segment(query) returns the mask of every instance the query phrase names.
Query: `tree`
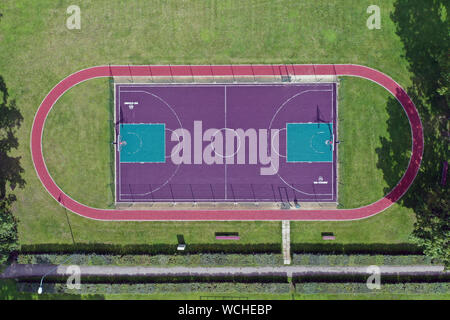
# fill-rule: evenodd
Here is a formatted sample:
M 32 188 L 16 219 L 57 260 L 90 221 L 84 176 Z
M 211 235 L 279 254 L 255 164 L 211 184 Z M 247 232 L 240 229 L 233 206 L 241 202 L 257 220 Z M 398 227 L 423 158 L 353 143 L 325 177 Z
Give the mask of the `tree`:
M 424 253 L 429 256 L 443 262 L 446 266 L 450 266 L 450 216 L 449 218 L 450 207 L 448 197 L 440 191 L 431 191 L 426 195 L 426 199 L 424 199 L 424 205 L 416 210 L 417 220 L 413 234 L 413 241 L 424 249 Z
M 424 253 L 443 262 L 448 266 L 450 262 L 449 240 L 450 236 L 450 218 L 448 185 L 441 185 L 441 178 L 443 162 L 449 160 L 449 121 L 450 116 L 449 101 L 449 62 L 450 38 L 448 33 L 449 25 L 447 14 L 450 9 L 449 1 L 440 0 L 397 0 L 391 17 L 396 25 L 396 31 L 402 42 L 405 50 L 404 57 L 408 61 L 413 83 L 407 90 L 414 102 L 421 117 L 424 134 L 424 152 L 420 171 L 410 189 L 399 202 L 403 206 L 413 209 L 417 218 L 412 236 L 414 242 L 420 245 L 424 249 Z M 391 188 L 396 184 L 403 172 L 394 167 L 395 163 L 404 163 L 404 157 L 411 147 L 398 145 L 388 139 L 383 139 L 381 143 L 385 154 L 393 155 L 389 161 L 381 159 L 378 164 L 384 172 L 385 179 Z M 398 113 L 388 104 L 387 110 L 390 115 L 389 124 L 397 123 Z M 389 125 L 390 137 L 396 137 L 396 126 Z
M 17 198 L 11 193 L 17 186 L 21 188 L 25 186 L 25 181 L 22 177 L 23 169 L 20 164 L 20 157 L 15 157 L 11 156 L 11 151 L 18 148 L 18 140 L 15 135 L 23 120 L 23 118 L 16 106 L 15 100 L 9 100 L 8 91 L 4 79 L 0 75 L 0 264 L 5 263 L 8 258 L 10 253 L 18 249 L 17 220 L 13 215 L 11 209 L 12 204 Z
M 14 216 L 11 211 L 11 204 L 16 200 L 14 195 L 9 195 L 0 201 L 0 265 L 4 264 L 7 260 L 11 252 L 19 249 L 18 241 L 17 224 L 17 220 Z

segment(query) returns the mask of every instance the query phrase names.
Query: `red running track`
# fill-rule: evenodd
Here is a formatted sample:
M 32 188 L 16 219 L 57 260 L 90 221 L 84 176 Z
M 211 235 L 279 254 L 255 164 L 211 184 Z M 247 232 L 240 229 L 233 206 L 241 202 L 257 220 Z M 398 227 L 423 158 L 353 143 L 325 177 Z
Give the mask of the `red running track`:
M 36 113 L 31 134 L 31 148 L 34 165 L 39 178 L 51 196 L 67 209 L 84 217 L 99 220 L 152 220 L 159 221 L 176 220 L 180 221 L 201 220 L 299 220 L 310 221 L 314 220 L 333 221 L 357 220 L 370 217 L 386 209 L 399 200 L 408 189 L 417 175 L 422 159 L 424 143 L 422 125 L 416 107 L 402 87 L 386 75 L 374 69 L 357 65 L 239 65 L 235 66 L 225 65 L 213 66 L 98 66 L 79 71 L 69 76 L 56 85 L 44 99 Z M 292 75 L 329 75 L 361 77 L 372 81 L 382 86 L 397 98 L 407 115 L 410 123 L 412 135 L 412 153 L 408 167 L 398 184 L 383 198 L 367 206 L 351 209 L 303 210 L 134 210 L 100 209 L 87 206 L 72 199 L 57 186 L 47 169 L 42 150 L 42 136 L 46 118 L 56 101 L 68 90 L 81 82 L 98 77 L 125 76 L 211 76 L 215 77 L 226 76 L 269 76 Z

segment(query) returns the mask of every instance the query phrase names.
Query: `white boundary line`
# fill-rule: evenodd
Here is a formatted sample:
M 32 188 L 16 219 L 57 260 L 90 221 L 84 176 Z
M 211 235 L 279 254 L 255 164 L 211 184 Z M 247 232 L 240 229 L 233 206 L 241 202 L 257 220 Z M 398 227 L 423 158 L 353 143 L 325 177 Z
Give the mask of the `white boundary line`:
M 127 126 L 139 126 L 158 125 L 162 125 L 164 129 L 164 137 L 166 133 L 166 130 L 165 123 L 122 123 L 122 125 Z M 136 161 L 122 161 L 119 163 L 134 163 L 139 164 L 152 163 L 156 163 L 161 164 L 167 162 L 165 161 L 166 155 L 166 147 L 165 138 L 164 141 L 164 161 L 162 162 L 156 162 Z M 121 147 L 121 151 L 119 153 L 123 150 Z
M 290 97 L 289 99 L 285 100 L 277 110 L 272 118 L 269 126 L 272 125 L 274 118 L 283 107 L 287 103 L 293 99 L 310 92 L 333 92 L 333 83 L 302 83 L 300 84 L 294 83 L 293 87 L 300 86 L 307 86 L 322 87 L 325 85 L 332 85 L 324 90 L 320 89 L 312 89 L 299 92 Z M 274 87 L 270 84 L 246 84 L 245 86 L 232 84 L 218 84 L 210 85 L 208 84 L 201 87 L 224 87 L 224 100 L 225 128 L 227 128 L 227 89 L 228 86 L 235 87 L 260 87 L 258 86 Z M 135 93 L 143 93 L 151 95 L 158 98 L 169 105 L 164 99 L 153 93 L 143 90 L 131 90 L 137 85 L 133 83 L 127 83 L 129 84 L 124 84 L 119 87 L 119 103 L 120 101 L 120 92 Z M 278 174 L 279 177 L 283 183 L 295 193 L 298 192 L 298 193 L 316 197 L 327 195 L 331 195 L 331 199 L 317 199 L 321 201 L 333 200 L 333 193 L 327 193 L 323 194 L 319 193 L 310 193 L 302 191 L 289 184 Z M 169 85 L 165 84 L 160 86 L 152 86 L 153 83 L 142 83 L 137 87 L 148 88 L 157 87 L 162 88 L 185 87 L 190 87 L 195 88 L 199 86 L 197 84 L 189 85 Z M 225 177 L 224 186 L 224 190 L 225 198 L 228 202 L 227 189 L 227 165 L 225 159 L 224 164 Z M 317 161 L 311 162 L 305 161 L 296 163 L 309 163 L 313 164 L 318 163 L 331 163 L 332 172 L 331 179 L 334 180 L 333 169 L 333 153 L 332 156 L 332 161 Z M 130 200 L 122 197 L 124 195 L 144 196 L 150 194 L 149 193 L 141 194 L 132 194 L 122 193 L 122 189 L 120 192 L 120 200 Z M 181 122 L 174 110 L 172 110 L 180 124 Z M 121 163 L 141 163 L 139 162 L 119 162 L 119 168 Z M 277 84 L 277 87 L 284 87 L 285 85 L 281 84 Z M 150 193 L 158 190 L 164 186 L 164 185 Z M 298 200 L 312 200 L 307 198 Z M 126 88 L 126 90 L 122 90 L 122 86 Z M 331 109 L 333 109 L 333 99 L 332 102 Z M 258 201 L 263 201 L 263 199 L 258 199 Z M 120 171 L 118 175 L 122 175 Z M 133 201 L 135 199 L 129 199 Z
M 272 127 L 273 122 L 280 110 L 284 108 L 285 105 L 293 99 L 305 93 L 314 92 L 329 92 L 333 90 L 333 88 L 330 89 L 332 90 L 306 90 L 298 93 L 285 100 L 280 106 L 275 113 L 270 122 L 269 127 L 269 131 Z M 302 190 L 297 189 L 288 183 L 283 179 L 279 173 L 277 173 L 278 176 L 285 185 L 294 190 L 300 193 L 308 195 L 324 195 L 322 194 L 311 194 L 306 192 L 300 191 Z M 313 83 L 314 86 L 321 86 L 321 83 Z M 315 163 L 322 163 L 324 162 L 313 162 Z M 326 162 L 324 163 L 329 163 L 330 162 Z M 331 194 L 327 194 L 325 195 L 329 195 Z
M 332 199 L 334 195 L 334 185 L 336 178 L 335 180 L 334 173 L 334 166 L 336 161 L 336 164 L 338 160 L 337 156 L 335 160 L 334 153 L 334 141 L 333 134 L 334 128 L 333 121 L 335 121 L 334 116 L 334 88 L 332 88 L 331 93 L 331 118 L 332 124 L 331 122 L 332 129 L 332 133 L 331 131 L 332 137 L 331 136 L 332 146 L 332 162 L 331 169 L 332 173 L 331 177 L 332 181 L 331 185 L 332 193 Z
M 319 124 L 326 124 L 330 125 L 330 123 L 333 127 L 333 123 L 331 122 L 322 123 L 306 122 L 287 122 L 286 125 L 286 154 L 287 152 L 287 136 L 288 132 L 287 127 L 288 124 L 312 124 L 310 125 Z M 334 162 L 334 158 L 333 151 L 331 153 L 332 158 L 331 161 L 290 161 L 286 160 L 287 163 L 312 163 L 310 164 L 319 163 L 332 163 Z M 320 133 L 325 133 L 323 132 L 317 132 Z M 286 158 L 287 160 L 287 155 Z
M 168 88 L 173 87 L 219 87 L 223 86 L 232 87 L 260 86 L 262 87 L 267 86 L 265 87 L 283 86 L 281 87 L 290 86 L 312 86 L 316 87 L 320 85 L 321 86 L 327 84 L 333 85 L 336 82 L 312 82 L 298 83 L 294 82 L 278 83 L 253 83 L 230 83 L 226 82 L 222 83 L 209 83 L 207 84 L 194 82 L 178 83 L 158 83 L 154 82 L 146 83 L 126 83 L 118 82 L 117 85 L 125 86 L 148 87 Z M 332 89 L 326 90 L 319 90 L 322 91 L 331 91 Z
M 116 84 L 114 83 L 114 79 L 112 79 L 112 80 L 114 87 L 114 97 L 113 116 L 114 120 L 113 127 L 113 144 L 115 141 L 114 148 L 114 185 L 115 183 L 114 190 L 114 203 L 118 203 L 118 198 L 117 171 L 117 166 L 120 166 L 117 161 L 117 151 L 118 145 L 117 147 L 118 139 L 118 134 L 116 130 L 116 125 L 117 121 L 116 116 L 116 109 L 117 105 L 116 98 Z
M 153 93 L 141 90 L 137 90 L 123 91 L 122 88 L 123 86 L 128 87 L 133 87 L 135 84 L 130 83 L 128 84 L 119 85 L 119 105 L 121 101 L 120 96 L 120 92 L 133 93 L 142 93 L 150 95 L 159 100 L 167 106 L 174 115 L 177 120 L 179 125 L 182 130 L 183 126 L 180 119 L 179 119 L 178 115 L 169 103 L 159 96 Z M 157 191 L 166 185 L 177 173 L 181 165 L 177 165 L 175 170 L 169 178 L 161 185 L 154 190 L 152 190 L 143 194 L 136 194 L 122 193 L 122 188 L 120 185 L 120 195 L 119 200 L 123 199 L 122 195 L 129 195 L 142 196 L 151 194 Z M 140 162 L 120 162 L 120 151 L 119 154 L 119 167 L 120 183 L 122 183 L 121 174 L 120 168 L 122 163 L 127 164 L 131 164 L 142 163 Z M 120 123 L 119 128 L 121 124 L 129 124 L 127 123 Z M 139 124 L 149 124 L 147 123 L 136 123 Z M 119 113 L 120 111 L 120 104 L 119 106 Z M 163 129 L 166 129 L 165 125 Z M 121 200 L 119 203 L 123 203 Z M 129 123 L 132 124 L 134 123 Z
M 118 160 L 117 158 L 118 164 L 119 184 L 118 188 L 119 190 L 118 201 L 116 202 L 120 202 L 122 199 L 122 190 L 121 167 L 120 152 L 118 152 Z M 118 86 L 118 92 L 119 98 L 117 110 L 119 116 L 118 129 L 118 137 L 120 137 L 120 131 L 122 120 L 120 114 L 121 116 L 121 88 L 119 84 Z
M 226 131 L 227 129 L 227 87 L 225 84 L 224 89 L 224 127 Z M 224 198 L 226 199 L 228 198 L 227 193 L 227 158 L 224 158 L 224 172 L 225 176 L 224 185 Z M 226 151 L 226 143 L 225 145 L 225 149 Z M 227 152 L 224 152 L 224 153 L 225 154 Z M 245 136 L 244 139 L 245 141 Z
M 338 127 L 339 118 L 338 115 L 338 101 L 339 97 L 338 88 L 338 84 L 335 84 L 333 90 L 335 90 L 336 94 L 334 101 L 335 101 L 336 105 L 335 104 L 336 110 L 336 117 L 335 122 L 336 124 L 334 130 L 335 128 L 335 136 L 333 140 L 334 148 L 335 146 L 336 158 L 336 175 L 335 179 L 336 187 L 335 194 L 336 192 L 335 199 L 336 203 L 340 203 L 338 201 L 338 187 L 339 181 L 338 179 L 340 175 L 339 172 L 339 163 L 338 146 L 338 145 L 340 145 L 335 142 L 339 140 Z
M 186 204 L 193 204 L 192 199 L 182 198 L 169 199 L 167 198 L 159 199 L 154 198 L 150 199 L 124 199 L 125 201 L 118 204 L 125 204 L 148 203 L 158 202 L 162 203 L 170 203 L 174 201 Z M 214 203 L 221 202 L 225 203 L 230 204 L 234 202 L 241 202 L 245 201 L 245 204 L 250 204 L 255 202 L 255 198 L 236 198 L 236 201 L 229 199 L 212 199 L 208 198 L 204 199 L 199 199 L 195 198 L 196 202 L 207 202 Z M 276 203 L 280 202 L 273 199 L 264 199 L 266 198 L 261 199 L 257 198 L 256 200 L 259 202 Z M 319 201 L 312 201 L 311 202 L 312 198 L 305 198 L 301 199 L 296 197 L 297 200 L 307 200 L 304 202 L 315 204 Z M 322 199 L 318 199 L 327 203 L 334 203 L 333 199 L 326 198 Z
M 120 89 L 124 86 L 127 87 L 132 87 L 135 85 L 133 84 L 123 84 L 119 89 L 119 104 L 120 102 L 120 92 L 133 93 L 141 93 L 153 96 L 154 98 L 158 99 L 167 106 L 174 115 L 181 129 L 183 129 L 183 127 L 182 123 L 177 114 L 169 103 L 157 95 L 153 93 L 142 90 L 136 90 L 124 91 Z M 144 194 L 135 194 L 133 195 L 140 196 L 147 195 L 152 194 L 152 193 L 157 191 L 163 187 L 168 184 L 168 183 L 177 173 L 181 165 L 177 165 L 175 170 L 173 173 L 166 182 L 165 182 L 154 190 L 151 190 L 151 191 Z M 129 195 L 131 194 L 122 193 L 122 189 L 120 186 L 120 200 L 122 200 L 122 195 Z M 119 162 L 119 166 L 120 168 L 120 163 L 125 163 L 130 164 L 130 162 L 123 162 Z M 119 170 L 119 175 L 121 175 L 121 173 Z M 120 105 L 119 107 L 119 112 L 120 110 Z M 120 184 L 121 182 L 122 178 L 121 180 L 120 178 Z M 144 124 L 148 124 L 146 123 L 141 123 Z M 119 203 L 123 203 L 122 201 Z M 131 162 L 134 163 L 136 162 Z M 119 160 L 120 161 L 120 157 Z

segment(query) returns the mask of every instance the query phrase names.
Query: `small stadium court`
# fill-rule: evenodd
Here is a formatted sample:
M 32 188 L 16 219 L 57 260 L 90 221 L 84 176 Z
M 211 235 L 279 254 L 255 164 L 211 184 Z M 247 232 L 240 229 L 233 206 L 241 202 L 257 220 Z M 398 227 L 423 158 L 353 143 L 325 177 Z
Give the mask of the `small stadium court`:
M 253 84 L 155 84 L 115 84 L 116 178 L 116 202 L 296 202 L 336 202 L 337 196 L 336 179 L 337 174 L 336 121 L 336 83 L 275 83 Z
M 332 221 L 344 221 L 364 219 L 382 212 L 399 200 L 412 184 L 419 170 L 422 159 L 424 144 L 422 124 L 416 107 L 404 89 L 390 77 L 379 71 L 365 66 L 349 64 L 329 64 L 325 65 L 245 65 L 153 66 L 97 66 L 75 72 L 59 82 L 46 96 L 38 108 L 33 122 L 30 145 L 33 163 L 37 174 L 44 187 L 55 200 L 70 211 L 89 219 L 115 221 L 167 221 L 171 220 L 182 221 L 211 221 L 240 220 L 244 221 L 265 220 Z M 409 120 L 412 136 L 412 153 L 407 169 L 395 187 L 383 197 L 368 205 L 358 208 L 338 209 L 321 207 L 317 208 L 299 208 L 302 210 L 290 210 L 268 209 L 261 207 L 237 207 L 233 209 L 215 208 L 204 209 L 195 206 L 190 209 L 184 208 L 149 208 L 132 206 L 109 209 L 94 208 L 77 201 L 64 192 L 55 182 L 47 168 L 43 154 L 42 139 L 46 119 L 58 99 L 66 92 L 79 83 L 95 78 L 106 77 L 112 78 L 121 77 L 131 79 L 131 83 L 138 77 L 169 79 L 175 78 L 197 80 L 203 77 L 209 77 L 215 80 L 226 77 L 233 79 L 237 77 L 273 79 L 282 79 L 300 76 L 315 79 L 330 75 L 336 77 L 349 76 L 362 78 L 375 82 L 393 95 L 400 103 Z M 141 121 L 129 121 L 129 124 L 164 124 L 164 134 L 159 126 L 139 133 L 145 140 L 155 135 L 165 135 L 166 128 L 170 128 L 165 122 Z M 286 122 L 286 132 L 288 123 L 298 124 L 303 123 L 320 124 L 333 123 L 332 132 L 337 133 L 335 121 L 331 122 L 325 118 L 325 122 L 309 121 L 303 122 L 296 120 L 292 122 L 289 116 L 289 122 Z M 160 142 L 155 144 L 157 151 L 141 157 L 161 158 L 161 150 L 166 151 L 168 147 Z M 294 135 L 293 144 L 302 143 L 296 136 L 296 130 L 302 130 L 301 125 L 289 131 Z M 121 152 L 120 137 L 120 133 L 116 135 L 116 155 Z M 120 131 L 120 125 L 128 124 L 116 116 L 116 132 Z M 299 164 L 300 155 L 292 154 L 292 163 Z M 333 148 L 333 163 L 336 163 L 337 148 Z M 137 159 L 132 156 L 128 159 L 134 163 Z M 121 163 L 120 159 L 116 159 L 115 165 Z M 259 117 L 261 113 L 255 113 L 255 118 Z M 236 128 L 228 124 L 225 128 Z M 129 139 L 132 146 L 137 144 Z M 326 116 L 320 108 L 321 116 Z M 282 134 L 282 126 L 277 133 Z M 337 145 L 338 141 L 334 138 L 333 142 Z M 219 144 L 214 144 L 217 151 Z M 250 168 L 250 162 L 245 165 Z M 116 100 L 116 114 L 118 104 Z M 226 189 L 222 185 L 224 194 Z M 366 112 L 363 107 L 361 112 Z M 280 158 L 285 154 L 280 153 Z

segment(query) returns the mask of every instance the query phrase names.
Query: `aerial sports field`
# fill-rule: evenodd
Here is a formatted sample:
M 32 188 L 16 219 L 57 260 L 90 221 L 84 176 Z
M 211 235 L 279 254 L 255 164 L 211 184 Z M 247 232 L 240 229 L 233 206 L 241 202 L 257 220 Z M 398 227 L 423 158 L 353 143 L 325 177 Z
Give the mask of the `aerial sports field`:
M 394 80 L 374 69 L 355 65 L 241 65 L 237 66 L 104 66 L 85 69 L 69 76 L 52 89 L 38 109 L 32 128 L 31 145 L 33 160 L 38 175 L 45 188 L 64 207 L 84 217 L 101 220 L 352 220 L 366 218 L 382 211 L 397 201 L 408 189 L 419 170 L 423 149 L 423 136 L 421 123 L 416 108 L 406 93 Z M 396 187 L 383 198 L 367 206 L 354 209 L 304 209 L 300 206 L 290 210 L 244 209 L 130 209 L 100 209 L 88 207 L 70 198 L 56 184 L 48 172 L 43 156 L 41 140 L 46 118 L 54 104 L 62 94 L 80 82 L 99 77 L 156 77 L 160 76 L 199 77 L 232 76 L 293 76 L 308 75 L 357 76 L 376 82 L 394 95 L 401 104 L 409 119 L 412 135 L 412 153 L 408 168 Z M 337 166 L 339 138 L 336 126 L 337 104 L 337 88 L 335 83 L 274 83 L 222 84 L 218 81 L 213 84 L 115 84 L 115 131 L 116 203 L 159 202 L 255 202 L 295 202 L 337 202 Z M 367 112 L 361 105 L 361 112 Z

